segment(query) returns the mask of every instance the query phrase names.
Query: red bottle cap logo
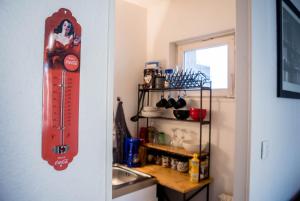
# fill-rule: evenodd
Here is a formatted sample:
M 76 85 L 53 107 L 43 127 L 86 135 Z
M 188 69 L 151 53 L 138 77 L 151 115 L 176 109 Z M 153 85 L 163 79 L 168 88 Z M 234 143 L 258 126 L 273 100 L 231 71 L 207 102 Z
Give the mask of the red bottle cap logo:
M 65 68 L 69 71 L 76 71 L 79 67 L 79 59 L 74 55 L 67 55 L 64 60 L 64 64 Z

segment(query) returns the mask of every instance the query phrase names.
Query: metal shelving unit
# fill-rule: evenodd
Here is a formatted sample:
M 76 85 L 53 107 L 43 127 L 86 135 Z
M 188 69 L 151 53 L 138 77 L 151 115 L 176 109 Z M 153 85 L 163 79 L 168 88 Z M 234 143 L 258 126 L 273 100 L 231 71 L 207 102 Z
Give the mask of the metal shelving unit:
M 204 120 L 196 121 L 188 119 L 189 120 L 178 120 L 174 118 L 162 117 L 147 117 L 139 116 L 139 119 L 146 119 L 146 124 L 148 129 L 149 123 L 149 119 L 156 119 L 170 121 L 179 121 L 191 123 L 198 123 L 199 125 L 200 145 L 199 150 L 199 158 L 204 155 L 206 155 L 208 162 L 208 168 L 207 177 L 200 179 L 200 171 L 199 174 L 199 182 L 203 182 L 205 180 L 210 180 L 210 165 L 211 143 L 211 122 L 212 114 L 211 110 L 212 106 L 212 96 L 211 81 L 207 81 L 200 85 L 203 87 L 191 88 L 147 88 L 143 85 L 138 85 L 138 93 L 146 93 L 147 97 L 146 101 L 146 105 L 149 106 L 150 100 L 150 93 L 153 93 L 169 91 L 198 91 L 200 99 L 199 101 L 200 109 L 204 108 L 203 107 L 203 92 L 208 90 L 209 94 L 209 103 L 208 112 L 208 116 L 209 114 L 208 120 Z M 208 126 L 208 152 L 204 154 L 202 150 L 202 144 L 203 126 Z M 209 182 L 203 188 L 199 189 L 198 193 L 206 187 L 207 187 L 207 201 L 209 198 Z M 155 149 L 159 151 L 164 151 L 168 152 L 168 149 L 161 150 L 154 146 L 144 146 L 150 149 Z M 179 151 L 177 154 L 186 157 L 191 157 L 193 154 L 183 154 Z M 137 122 L 137 133 L 139 136 L 139 125 L 140 127 L 139 120 Z M 183 197 L 186 201 L 192 199 L 186 197 L 186 194 L 184 194 Z M 201 167 L 201 161 L 199 160 L 199 172 Z M 140 103 L 138 100 L 138 110 L 140 107 Z M 169 149 L 173 152 L 173 154 L 175 149 Z

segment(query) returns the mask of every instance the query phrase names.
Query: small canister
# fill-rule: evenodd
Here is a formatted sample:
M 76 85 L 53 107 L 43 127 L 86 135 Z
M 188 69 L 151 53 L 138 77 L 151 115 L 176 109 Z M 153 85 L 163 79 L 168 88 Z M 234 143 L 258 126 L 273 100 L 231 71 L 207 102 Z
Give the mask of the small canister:
M 178 161 L 177 166 L 177 171 L 178 171 L 183 173 L 188 172 L 189 168 L 189 166 L 188 162 L 184 161 Z
M 155 88 L 155 79 L 158 74 L 159 70 L 155 68 L 151 69 L 144 69 L 144 81 L 147 87 L 150 88 Z
M 171 167 L 172 169 L 177 170 L 177 166 L 178 160 L 175 158 L 171 158 Z
M 162 156 L 162 167 L 169 167 L 170 165 L 170 158 L 167 156 Z
M 165 77 L 163 76 L 157 76 L 155 79 L 155 88 L 160 89 L 160 88 L 164 88 L 165 82 Z
M 156 162 L 155 160 L 156 165 L 161 165 L 161 160 L 162 162 L 161 156 L 157 155 L 156 158 Z

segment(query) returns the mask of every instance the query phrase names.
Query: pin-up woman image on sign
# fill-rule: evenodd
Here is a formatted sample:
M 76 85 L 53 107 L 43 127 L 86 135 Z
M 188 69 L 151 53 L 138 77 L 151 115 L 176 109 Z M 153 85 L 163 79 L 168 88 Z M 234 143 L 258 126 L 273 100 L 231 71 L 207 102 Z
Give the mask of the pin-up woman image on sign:
M 60 23 L 53 31 L 54 32 L 50 34 L 49 41 L 47 48 L 47 54 L 49 66 L 50 68 L 54 66 L 55 67 L 60 67 L 62 66 L 58 63 L 63 64 L 64 59 L 67 54 L 70 54 L 77 55 L 80 44 L 80 37 L 75 34 L 73 25 L 72 24 L 68 19 L 63 19 Z M 67 68 L 69 70 L 73 70 L 68 68 Z
M 48 162 L 56 170 L 63 170 L 67 168 L 69 164 L 78 153 L 78 136 L 79 114 L 79 99 L 80 77 L 80 65 L 81 27 L 73 16 L 70 10 L 63 8 L 46 19 L 45 30 L 43 77 L 43 103 L 42 154 L 42 158 Z

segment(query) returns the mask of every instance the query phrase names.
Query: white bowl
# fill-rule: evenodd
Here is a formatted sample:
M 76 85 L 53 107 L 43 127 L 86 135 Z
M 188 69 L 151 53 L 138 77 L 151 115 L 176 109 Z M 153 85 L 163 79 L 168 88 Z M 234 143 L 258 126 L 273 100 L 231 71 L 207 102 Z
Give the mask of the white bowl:
M 141 114 L 143 117 L 159 117 L 163 114 L 159 111 L 142 111 Z
M 144 106 L 143 109 L 143 111 L 147 112 L 154 111 L 158 111 L 159 109 L 160 108 L 149 106 Z
M 191 140 L 184 140 L 182 143 L 184 149 L 188 151 L 189 152 L 194 153 L 198 153 L 199 155 L 199 151 L 200 145 L 198 142 Z M 202 147 L 202 152 L 205 151 L 206 147 L 207 146 L 203 144 Z

